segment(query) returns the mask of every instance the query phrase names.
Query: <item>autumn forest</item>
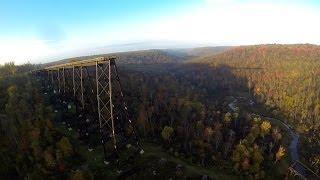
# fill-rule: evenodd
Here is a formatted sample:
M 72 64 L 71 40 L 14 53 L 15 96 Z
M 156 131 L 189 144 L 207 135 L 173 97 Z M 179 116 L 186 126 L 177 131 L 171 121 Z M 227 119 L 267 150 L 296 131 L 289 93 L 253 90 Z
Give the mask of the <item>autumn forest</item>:
M 0 179 L 131 179 L 293 179 L 297 178 L 318 179 L 320 174 L 320 79 L 320 46 L 308 44 L 283 45 L 279 44 L 264 44 L 266 45 L 206 47 L 185 49 L 159 49 L 107 54 L 100 54 L 95 56 L 66 59 L 45 64 L 32 64 L 16 65 L 10 62 L 0 66 L 0 161 Z M 126 131 L 135 132 L 140 143 L 139 147 L 127 142 L 124 149 L 117 152 L 117 157 L 106 159 L 100 142 L 95 111 L 88 107 L 85 112 L 79 109 L 78 102 L 73 98 L 63 96 L 48 86 L 47 81 L 31 72 L 53 65 L 78 61 L 102 56 L 115 56 L 125 101 L 127 105 L 128 114 L 134 125 L 122 128 Z

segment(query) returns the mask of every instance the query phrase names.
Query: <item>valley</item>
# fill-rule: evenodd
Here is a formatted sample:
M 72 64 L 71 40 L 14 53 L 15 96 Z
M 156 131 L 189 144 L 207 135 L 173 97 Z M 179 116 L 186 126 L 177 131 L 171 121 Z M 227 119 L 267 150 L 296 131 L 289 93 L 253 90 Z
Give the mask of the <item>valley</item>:
M 176 49 L 166 50 L 152 50 L 111 54 L 101 56 L 115 56 L 129 115 L 132 118 L 142 144 L 142 151 L 133 146 L 122 151 L 117 166 L 114 160 L 103 160 L 103 150 L 100 144 L 95 115 L 80 111 L 77 107 L 80 102 L 72 99 L 72 95 L 63 96 L 52 90 L 56 87 L 45 88 L 48 82 L 23 73 L 28 69 L 34 69 L 56 64 L 79 61 L 100 56 L 74 58 L 48 64 L 21 66 L 8 65 L 1 67 L 2 77 L 1 94 L 3 118 L 13 120 L 5 132 L 5 121 L 1 120 L 3 136 L 2 145 L 3 153 L 12 156 L 19 153 L 21 158 L 10 163 L 19 167 L 16 171 L 11 167 L 6 167 L 10 178 L 15 174 L 23 174 L 29 177 L 42 177 L 49 174 L 56 178 L 113 179 L 117 178 L 130 179 L 194 178 L 223 179 L 281 179 L 289 176 L 288 169 L 296 161 L 302 162 L 308 169 L 298 166 L 294 168 L 300 175 L 313 179 L 319 171 L 318 130 L 318 100 L 320 96 L 317 77 L 318 71 L 320 48 L 314 45 L 296 44 L 298 45 L 263 45 L 251 46 L 199 48 L 195 50 Z M 13 134 L 20 139 L 9 141 Z M 68 110 L 70 105 L 76 107 L 72 112 Z M 14 152 L 7 146 L 18 147 Z M 9 163 L 9 159 L 2 157 L 2 161 Z M 34 109 L 32 113 L 28 112 L 30 108 Z

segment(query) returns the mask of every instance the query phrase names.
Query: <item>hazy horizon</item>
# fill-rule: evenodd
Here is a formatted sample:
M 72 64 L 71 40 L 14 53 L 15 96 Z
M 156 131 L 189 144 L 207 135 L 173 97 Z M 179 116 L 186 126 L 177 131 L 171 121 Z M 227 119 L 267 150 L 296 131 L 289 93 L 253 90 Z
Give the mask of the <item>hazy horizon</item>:
M 43 64 L 57 61 L 72 58 L 87 56 L 91 56 L 103 54 L 121 53 L 126 52 L 142 51 L 153 50 L 160 50 L 173 49 L 171 50 L 180 49 L 192 49 L 196 48 L 219 47 L 228 46 L 232 47 L 243 46 L 267 45 L 273 44 L 284 45 L 305 44 L 316 45 L 320 45 L 320 44 L 302 43 L 275 43 L 253 44 L 220 44 L 222 45 L 216 44 L 187 44 L 175 42 L 153 42 L 142 42 L 122 44 L 117 44 L 109 45 L 98 47 L 93 47 L 84 49 L 80 49 L 60 54 L 56 54 L 55 56 L 45 56 L 39 59 L 27 60 L 22 62 L 18 62 L 13 60 L 9 60 L 4 62 L 0 61 L 0 65 L 9 62 L 14 62 L 16 65 L 27 64 L 25 63 Z

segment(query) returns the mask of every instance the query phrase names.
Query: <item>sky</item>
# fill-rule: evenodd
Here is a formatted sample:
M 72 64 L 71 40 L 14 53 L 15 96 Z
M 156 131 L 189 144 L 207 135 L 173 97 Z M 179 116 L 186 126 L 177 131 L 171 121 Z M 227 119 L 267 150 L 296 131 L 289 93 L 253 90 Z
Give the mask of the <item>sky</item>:
M 295 0 L 275 0 L 271 1 L 263 0 L 151 0 L 49 0 L 0 0 L 0 64 L 13 61 L 17 64 L 29 62 L 34 63 L 41 63 L 75 56 L 90 55 L 109 52 L 158 48 L 176 48 L 205 46 L 261 44 L 274 43 L 290 44 L 295 43 L 303 43 L 320 44 L 320 0 L 305 0 L 301 1 Z

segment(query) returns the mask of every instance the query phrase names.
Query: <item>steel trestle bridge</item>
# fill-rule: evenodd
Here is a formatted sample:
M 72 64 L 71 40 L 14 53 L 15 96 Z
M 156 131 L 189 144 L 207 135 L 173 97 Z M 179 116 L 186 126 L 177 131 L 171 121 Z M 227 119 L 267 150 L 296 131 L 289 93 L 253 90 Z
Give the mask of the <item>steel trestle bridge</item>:
M 116 152 L 121 148 L 129 144 L 136 145 L 139 149 L 140 153 L 143 153 L 134 125 L 129 116 L 127 103 L 126 104 L 122 88 L 116 63 L 116 57 L 100 57 L 79 61 L 71 62 L 49 66 L 35 71 L 33 72 L 40 78 L 47 89 L 53 90 L 54 94 L 65 97 L 73 97 L 73 100 L 77 102 L 77 109 L 88 112 L 94 115 L 97 119 L 94 123 L 98 123 L 100 138 L 103 147 L 105 158 L 107 157 L 106 143 L 112 144 L 114 152 Z

